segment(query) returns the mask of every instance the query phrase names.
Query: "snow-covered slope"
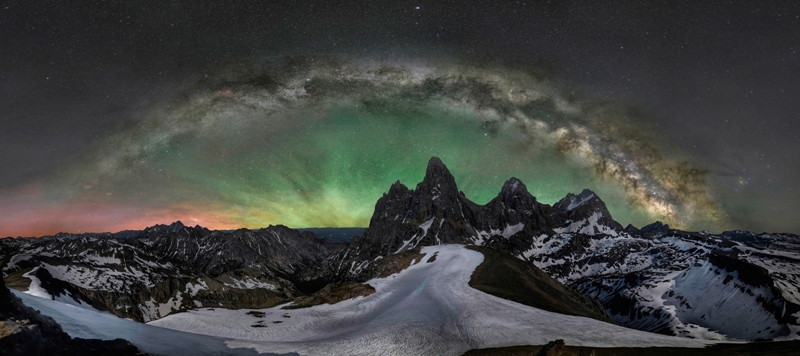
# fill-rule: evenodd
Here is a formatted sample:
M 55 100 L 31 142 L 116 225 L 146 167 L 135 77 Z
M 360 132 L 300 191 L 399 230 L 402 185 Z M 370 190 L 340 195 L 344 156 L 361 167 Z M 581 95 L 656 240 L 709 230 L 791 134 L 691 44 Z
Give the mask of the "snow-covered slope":
M 697 338 L 718 339 L 798 339 L 800 305 L 797 301 L 797 282 L 800 277 L 800 260 L 796 256 L 800 242 L 796 236 L 780 235 L 784 245 L 783 251 L 752 247 L 753 243 L 738 242 L 719 235 L 668 230 L 649 237 L 622 232 L 612 235 L 593 235 L 565 233 L 532 237 L 529 248 L 517 255 L 539 267 L 561 282 L 603 303 L 614 321 L 634 328 Z M 752 240 L 764 242 L 765 237 Z
M 14 294 L 22 300 L 24 304 L 55 320 L 67 334 L 74 338 L 110 340 L 121 338 L 129 341 L 144 352 L 156 355 L 194 356 L 203 355 L 254 355 L 251 351 L 233 349 L 227 345 L 232 341 L 221 338 L 200 335 L 161 328 L 117 317 L 111 314 L 88 311 L 78 307 L 30 295 L 12 290 Z
M 376 290 L 375 294 L 330 305 L 320 305 L 305 309 L 283 310 L 278 307 L 258 310 L 199 309 L 173 315 L 148 323 L 156 326 L 238 340 L 227 342 L 230 347 L 253 348 L 261 352 L 295 352 L 306 355 L 330 355 L 335 354 L 358 355 L 458 355 L 470 349 L 521 344 L 544 344 L 554 339 L 564 339 L 568 344 L 603 347 L 620 346 L 668 346 L 701 347 L 709 341 L 685 339 L 633 330 L 587 318 L 570 316 L 540 310 L 493 296 L 469 287 L 468 282 L 473 271 L 483 261 L 483 255 L 458 244 L 423 247 L 424 258 L 401 272 L 387 277 L 368 281 Z M 436 260 L 428 262 L 434 254 Z

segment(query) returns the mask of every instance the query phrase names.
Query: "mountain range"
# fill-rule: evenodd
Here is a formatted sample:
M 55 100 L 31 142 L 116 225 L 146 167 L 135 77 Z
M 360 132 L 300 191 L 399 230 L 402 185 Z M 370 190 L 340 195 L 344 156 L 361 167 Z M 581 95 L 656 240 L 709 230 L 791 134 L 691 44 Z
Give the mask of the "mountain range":
M 599 195 L 589 190 L 569 195 L 552 205 L 540 203 L 520 180 L 511 177 L 502 187 L 498 196 L 484 205 L 473 203 L 457 187 L 455 179 L 442 161 L 434 156 L 428 163 L 424 179 L 412 189 L 397 181 L 377 202 L 368 228 L 351 242 L 335 243 L 280 225 L 257 230 L 213 231 L 199 226 L 187 227 L 180 222 L 118 233 L 59 234 L 40 238 L 0 238 L 0 262 L 5 282 L 10 288 L 75 306 L 141 322 L 156 322 L 180 313 L 213 308 L 230 309 L 303 308 L 368 298 L 383 286 L 370 282 L 394 277 L 440 255 L 452 257 L 463 252 L 430 249 L 442 245 L 463 245 L 483 256 L 483 261 L 473 272 L 468 285 L 490 295 L 554 313 L 590 318 L 598 321 L 661 334 L 703 340 L 733 340 L 800 339 L 800 238 L 796 235 L 727 231 L 719 234 L 676 230 L 658 222 L 639 228 L 615 222 Z

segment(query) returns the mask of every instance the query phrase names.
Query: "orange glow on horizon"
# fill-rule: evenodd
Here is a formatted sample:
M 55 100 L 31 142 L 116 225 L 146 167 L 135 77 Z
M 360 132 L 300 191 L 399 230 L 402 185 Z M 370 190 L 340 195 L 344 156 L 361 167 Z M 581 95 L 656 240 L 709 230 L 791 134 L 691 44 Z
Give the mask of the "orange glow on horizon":
M 141 230 L 149 226 L 160 224 L 169 224 L 179 220 L 188 226 L 198 225 L 211 229 L 234 229 L 243 227 L 232 216 L 212 207 L 195 204 L 182 204 L 166 207 L 135 207 L 107 202 L 93 203 L 71 200 L 48 202 L 43 197 L 41 185 L 30 185 L 0 197 L 0 238 L 11 237 L 37 237 L 55 234 L 59 232 L 77 233 L 94 232 L 116 232 L 126 230 Z

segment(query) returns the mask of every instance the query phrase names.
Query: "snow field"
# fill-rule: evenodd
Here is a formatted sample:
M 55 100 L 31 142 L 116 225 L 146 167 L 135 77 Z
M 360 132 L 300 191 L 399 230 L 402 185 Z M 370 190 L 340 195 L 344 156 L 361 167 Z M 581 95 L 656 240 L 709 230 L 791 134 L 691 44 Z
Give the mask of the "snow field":
M 264 313 L 262 317 L 246 314 L 251 310 L 202 309 L 171 315 L 148 324 L 177 330 L 229 339 L 228 346 L 236 348 L 251 348 L 261 352 L 295 352 L 305 355 L 329 355 L 333 354 L 364 355 L 379 353 L 389 355 L 458 355 L 470 349 L 527 344 L 544 344 L 555 339 L 564 339 L 567 345 L 605 347 L 636 346 L 663 346 L 702 347 L 712 341 L 671 337 L 629 329 L 587 318 L 570 316 L 540 310 L 493 296 L 469 287 L 468 282 L 473 271 L 483 261 L 483 255 L 458 244 L 423 247 L 424 259 L 399 273 L 388 277 L 368 281 L 376 290 L 375 294 L 338 303 L 294 310 L 283 310 L 279 307 L 257 310 Z M 437 251 L 438 255 L 433 263 L 426 262 Z

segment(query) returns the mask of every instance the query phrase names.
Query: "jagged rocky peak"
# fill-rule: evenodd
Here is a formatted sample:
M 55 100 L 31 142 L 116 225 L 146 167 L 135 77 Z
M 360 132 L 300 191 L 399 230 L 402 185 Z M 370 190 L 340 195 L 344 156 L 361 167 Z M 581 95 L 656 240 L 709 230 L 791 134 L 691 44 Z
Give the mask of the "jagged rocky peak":
M 439 203 L 439 205 L 451 202 L 464 194 L 458 191 L 455 179 L 443 162 L 437 157 L 432 157 L 428 163 L 424 179 L 418 184 L 414 190 L 411 190 L 399 181 L 396 181 L 376 204 L 376 213 L 385 213 L 387 209 L 393 211 L 399 208 L 411 208 L 407 205 L 413 198 L 414 202 L 414 210 L 418 210 L 421 205 L 427 206 L 433 203 Z
M 529 215 L 533 212 L 541 210 L 540 204 L 536 201 L 536 198 L 531 195 L 523 182 L 513 176 L 505 182 L 498 196 L 486 205 L 484 209 L 493 211 L 500 210 L 522 213 Z M 543 223 L 542 220 L 537 223 Z M 503 213 L 508 214 L 509 212 Z
M 624 231 L 630 234 L 637 235 L 641 235 L 641 230 L 637 228 L 633 225 L 632 224 L 628 224 L 625 228 Z
M 580 194 L 576 195 L 572 193 L 568 193 L 566 197 L 557 202 L 553 207 L 557 210 L 568 215 L 578 217 L 587 217 L 595 213 L 601 213 L 602 216 L 610 219 L 611 217 L 603 200 L 594 192 L 588 189 L 584 189 Z
M 424 179 L 417 186 L 415 190 L 418 193 L 428 195 L 425 193 L 430 193 L 430 197 L 435 200 L 443 196 L 454 197 L 458 197 L 458 189 L 454 178 L 446 166 L 439 158 L 434 156 L 429 160 Z
M 505 182 L 498 196 L 484 206 L 474 210 L 477 217 L 472 226 L 484 231 L 492 231 L 496 230 L 503 231 L 507 235 L 515 229 L 523 229 L 528 233 L 552 232 L 550 223 L 547 217 L 549 207 L 538 203 L 535 197 L 530 194 L 524 183 L 517 178 L 513 177 Z
M 414 192 L 409 189 L 399 181 L 396 181 L 390 188 L 388 192 L 383 194 L 383 195 L 377 202 L 370 222 L 370 226 L 374 226 L 384 219 L 394 220 L 406 217 L 409 206 Z
M 498 196 L 502 202 L 507 204 L 516 205 L 515 203 L 523 202 L 524 204 L 529 205 L 536 202 L 536 198 L 531 195 L 523 182 L 517 178 L 513 177 L 505 182 Z
M 513 177 L 505 182 L 501 190 L 501 194 L 505 195 L 509 194 L 522 193 L 528 193 L 527 188 L 522 181 L 515 177 Z
M 461 208 L 463 198 L 460 194 L 453 176 L 441 160 L 436 157 L 432 157 L 428 163 L 424 179 L 416 186 L 407 212 L 406 217 L 421 223 L 431 218 L 438 218 L 442 219 L 459 217 L 463 219 L 463 212 Z
M 558 215 L 565 225 L 563 232 L 580 232 L 591 235 L 604 231 L 602 229 L 597 229 L 592 226 L 603 226 L 614 231 L 622 231 L 623 227 L 613 219 L 605 204 L 596 193 L 588 189 L 584 189 L 581 193 L 577 195 L 571 193 L 552 206 L 556 210 L 555 214 Z M 586 223 L 577 223 L 583 221 Z
M 211 231 L 204 227 L 197 225 L 193 227 L 185 225 L 179 220 L 168 225 L 160 224 L 148 227 L 141 231 L 128 231 L 114 234 L 114 237 L 121 238 L 151 238 L 163 236 L 190 236 L 199 237 L 211 233 Z
M 667 233 L 670 229 L 669 225 L 663 223 L 659 221 L 655 221 L 657 222 L 652 223 L 641 228 L 640 231 L 641 235 L 650 236 L 656 235 L 660 233 Z
M 470 220 L 465 214 L 472 216 L 472 208 L 475 204 L 470 201 L 459 192 L 454 178 L 443 162 L 438 157 L 432 157 L 428 163 L 424 179 L 412 191 L 399 182 L 394 183 L 388 192 L 379 199 L 369 225 L 364 234 L 361 253 L 364 259 L 371 259 L 379 255 L 386 255 L 423 245 L 447 243 L 467 243 L 472 235 L 466 226 L 470 225 Z
M 410 189 L 403 184 L 398 180 L 391 186 L 388 192 L 389 193 L 384 193 L 384 196 L 389 196 L 389 198 L 403 197 L 407 195 L 411 192 Z
M 143 231 L 146 233 L 155 233 L 176 232 L 181 230 L 186 227 L 181 221 L 175 221 L 169 225 L 163 224 L 157 224 L 152 226 L 146 227 Z

